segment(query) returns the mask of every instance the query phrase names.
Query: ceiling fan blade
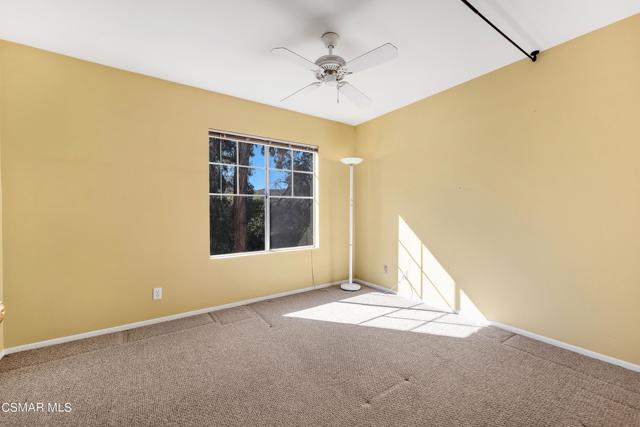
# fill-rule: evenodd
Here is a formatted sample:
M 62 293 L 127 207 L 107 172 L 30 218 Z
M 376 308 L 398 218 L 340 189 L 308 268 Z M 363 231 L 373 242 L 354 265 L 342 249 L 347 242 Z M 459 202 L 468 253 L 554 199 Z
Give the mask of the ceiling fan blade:
M 346 82 L 342 82 L 337 90 L 346 97 L 357 106 L 361 108 L 368 106 L 372 101 L 370 98 L 354 86 Z
M 320 82 L 314 82 L 292 93 L 279 101 L 282 102 L 298 94 L 304 93 L 308 93 L 313 91 L 320 87 L 323 84 Z
M 351 73 L 358 72 L 375 66 L 396 58 L 398 54 L 398 50 L 397 47 L 390 43 L 386 43 L 372 50 L 349 61 L 346 63 L 345 68 Z
M 271 50 L 271 52 L 292 62 L 296 63 L 305 68 L 312 71 L 316 71 L 320 69 L 315 63 L 292 51 L 284 47 L 276 47 Z

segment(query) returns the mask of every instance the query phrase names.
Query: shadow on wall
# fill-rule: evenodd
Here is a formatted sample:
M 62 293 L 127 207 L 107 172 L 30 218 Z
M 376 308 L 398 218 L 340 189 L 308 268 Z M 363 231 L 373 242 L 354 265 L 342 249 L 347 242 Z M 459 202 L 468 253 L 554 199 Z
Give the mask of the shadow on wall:
M 487 319 L 462 289 L 457 289 L 455 281 L 439 262 L 419 237 L 401 216 L 398 216 L 398 276 L 397 291 L 400 296 L 410 299 L 416 299 L 422 301 L 425 305 L 434 309 L 449 312 L 457 311 L 466 318 L 486 323 Z
M 463 290 L 458 288 L 455 281 L 404 219 L 398 216 L 398 272 L 397 295 L 377 292 L 370 292 L 285 314 L 286 317 L 322 321 L 444 336 L 456 338 L 467 338 L 489 322 Z

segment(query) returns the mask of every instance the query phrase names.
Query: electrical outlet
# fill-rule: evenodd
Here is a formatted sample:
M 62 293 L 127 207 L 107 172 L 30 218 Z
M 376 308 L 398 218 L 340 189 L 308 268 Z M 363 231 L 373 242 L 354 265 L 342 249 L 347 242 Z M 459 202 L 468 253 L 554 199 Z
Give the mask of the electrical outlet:
M 161 300 L 162 298 L 162 288 L 153 288 L 153 292 L 152 296 L 153 300 Z
M 388 265 L 386 264 L 384 264 L 383 269 L 385 274 L 388 274 Z

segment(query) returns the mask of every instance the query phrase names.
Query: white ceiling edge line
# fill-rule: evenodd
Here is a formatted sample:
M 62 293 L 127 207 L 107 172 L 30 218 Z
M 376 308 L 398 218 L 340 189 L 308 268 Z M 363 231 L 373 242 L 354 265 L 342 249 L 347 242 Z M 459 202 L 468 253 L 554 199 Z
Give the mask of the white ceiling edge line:
M 67 53 L 27 44 L 7 38 L 0 38 L 0 41 L 5 41 L 45 52 L 88 63 L 109 68 L 115 70 L 150 78 L 177 85 L 199 90 L 213 94 L 224 96 L 247 102 L 250 102 L 264 106 L 270 107 L 305 116 L 355 127 L 374 120 L 452 89 L 472 81 L 483 76 L 524 60 L 529 61 L 526 57 L 521 59 L 517 59 L 513 61 L 496 67 L 483 74 L 441 89 L 424 97 L 418 97 L 399 106 L 388 109 L 370 118 L 366 119 L 353 121 L 328 118 L 324 116 L 307 112 L 303 112 L 280 104 L 265 102 L 256 98 L 248 97 L 241 97 L 222 90 L 216 90 L 197 85 L 187 81 L 181 82 L 159 73 L 139 71 L 122 68 L 97 61 L 74 56 Z M 552 48 L 571 41 L 583 36 L 582 34 L 573 39 L 564 42 L 540 52 L 538 61 L 544 60 L 543 56 L 545 52 Z M 595 30 L 595 31 L 613 24 L 609 24 Z
M 257 93 L 250 90 L 234 90 L 244 77 L 244 87 L 252 88 L 245 83 L 254 81 L 254 86 L 260 86 L 261 80 L 252 80 L 251 76 L 240 77 L 229 85 L 227 80 L 234 77 L 227 74 L 203 75 L 202 70 L 206 70 L 206 63 L 192 62 L 193 57 L 184 56 L 185 60 L 180 67 L 167 66 L 154 53 L 157 47 L 166 45 L 161 36 L 140 40 L 134 38 L 131 49 L 127 50 L 127 38 L 135 37 L 137 29 L 129 26 L 130 22 L 118 20 L 122 11 L 115 6 L 103 10 L 79 9 L 70 0 L 61 4 L 58 11 L 52 9 L 51 16 L 45 13 L 25 15 L 33 8 L 41 7 L 30 1 L 26 1 L 7 6 L 0 6 L 0 35 L 2 39 L 73 58 L 186 86 L 265 105 L 313 117 L 353 126 L 357 126 L 418 102 L 484 75 L 517 62 L 525 58 L 483 22 L 473 14 L 455 11 L 455 15 L 441 15 L 447 18 L 452 17 L 449 27 L 455 27 L 462 32 L 467 25 L 469 31 L 474 31 L 479 46 L 490 47 L 489 55 L 473 55 L 477 50 L 466 43 L 477 41 L 465 40 L 462 46 L 453 45 L 445 40 L 446 34 L 442 36 L 445 41 L 434 44 L 431 48 L 437 47 L 441 48 L 449 68 L 469 64 L 468 73 L 444 79 L 435 74 L 431 87 L 419 86 L 415 89 L 407 90 L 392 99 L 383 99 L 385 91 L 394 91 L 396 86 L 389 85 L 376 94 L 372 94 L 375 101 L 373 108 L 363 114 L 356 113 L 347 106 L 336 109 L 322 103 L 313 103 L 285 105 L 278 102 L 279 96 L 273 91 L 283 95 L 277 87 L 278 81 L 266 80 L 272 88 L 261 88 Z M 524 16 L 520 21 L 530 21 L 528 27 L 538 29 L 538 45 L 530 43 L 537 38 L 532 37 L 524 42 L 526 49 L 540 49 L 543 53 L 555 47 L 637 15 L 640 11 L 640 5 L 631 0 L 615 0 L 603 7 L 597 0 L 591 0 L 583 5 L 585 9 L 593 10 L 574 19 L 565 17 L 567 10 L 577 1 L 567 0 L 565 6 L 548 1 L 537 4 L 533 10 L 526 2 L 518 3 L 500 3 L 509 4 L 508 16 Z M 385 28 L 386 33 L 379 36 L 391 39 L 397 38 L 401 57 L 404 62 L 398 69 L 387 69 L 395 72 L 404 70 L 414 74 L 421 59 L 415 56 L 426 51 L 421 47 L 412 51 L 407 45 L 410 36 L 426 37 L 425 32 L 412 33 L 408 22 L 406 26 Z M 177 50 L 190 48 L 192 53 L 202 50 L 201 40 L 187 32 L 184 38 L 169 44 L 166 48 Z M 341 24 L 350 35 L 349 39 L 361 43 L 374 43 L 370 36 L 364 37 L 362 33 L 366 33 L 367 28 L 361 28 L 352 22 Z M 258 53 L 254 42 L 232 48 L 233 59 L 238 59 L 240 65 L 252 55 Z M 436 7 L 435 12 L 450 11 L 441 3 L 426 3 L 415 3 L 410 15 L 401 15 L 402 19 L 411 21 L 413 15 L 421 15 L 425 6 Z M 358 11 L 358 19 L 372 19 L 371 26 L 375 26 L 375 21 L 386 9 L 369 10 Z M 105 44 L 100 37 L 101 31 L 117 28 L 122 34 L 112 33 L 117 37 Z M 375 83 L 371 83 L 374 74 L 362 76 L 358 84 L 363 83 L 363 90 L 375 89 Z M 513 30 L 509 25 L 503 26 L 505 22 L 495 22 L 505 32 L 522 42 L 522 34 L 511 34 Z M 61 22 L 70 24 L 66 32 L 51 33 L 52 37 L 42 37 L 49 31 L 53 31 Z M 558 12 L 553 16 L 545 16 L 544 22 L 550 21 L 546 26 L 540 22 L 540 15 L 545 13 L 546 8 Z M 462 59 L 457 62 L 449 54 L 458 50 L 468 48 L 469 52 L 461 52 Z M 273 72 L 283 71 L 274 64 L 266 60 L 260 66 L 266 66 L 267 73 L 275 65 Z M 311 50 L 304 38 L 296 42 L 304 48 L 300 53 L 307 54 Z M 86 24 L 97 14 L 105 19 L 95 25 Z M 566 30 L 551 31 L 558 23 L 567 22 Z M 150 47 L 146 55 L 135 55 L 136 49 Z M 330 7 L 333 3 L 343 4 L 325 0 L 317 3 Z M 229 89 L 219 87 L 217 82 L 225 82 Z M 142 29 L 153 29 L 153 20 Z M 300 78 L 300 75 L 288 74 L 283 77 Z M 261 12 L 279 12 L 272 7 Z M 151 12 L 162 14 L 162 8 L 157 8 Z M 30 19 L 15 20 L 22 16 Z M 479 67 L 477 61 L 485 61 Z M 399 86 L 408 84 L 413 81 L 407 81 Z M 44 21 L 38 16 L 47 16 Z M 211 7 L 217 7 L 214 0 Z M 184 69 L 192 71 L 185 74 Z M 189 18 L 198 19 L 190 14 Z M 404 36 L 406 42 L 400 42 Z M 82 40 L 74 44 L 73 40 Z M 179 57 L 175 61 L 183 61 Z M 268 57 L 268 50 L 264 52 Z M 541 38 L 547 38 L 546 42 Z M 344 56 L 350 56 L 348 52 Z
M 598 27 L 588 32 L 542 49 L 537 53 L 537 62 L 531 62 L 530 58 L 524 57 L 495 67 L 482 74 L 441 89 L 424 97 L 417 98 L 402 105 L 381 113 L 371 118 L 350 123 L 339 121 L 341 123 L 348 124 L 355 127 L 385 116 L 393 113 L 399 110 L 448 91 L 455 88 L 471 82 L 477 79 L 517 63 L 524 61 L 528 62 L 533 67 L 545 60 L 544 56 L 549 51 L 555 48 L 574 41 L 578 39 L 603 29 L 640 14 L 628 16 L 607 24 Z
M 307 112 L 303 112 L 282 106 L 268 103 L 257 99 L 247 98 L 241 97 L 222 90 L 214 90 L 203 87 L 187 82 L 180 82 L 163 75 L 151 72 L 144 72 L 121 68 L 98 61 L 85 59 L 71 55 L 67 53 L 55 51 L 32 45 L 27 44 L 7 38 L 0 38 L 0 42 L 4 41 L 34 49 L 51 54 L 58 55 L 71 59 L 112 69 L 121 72 L 128 73 L 157 80 L 216 95 L 232 98 L 238 100 L 272 108 L 280 109 L 285 111 L 308 117 L 350 126 L 354 127 L 358 125 L 344 121 L 329 118 Z
M 268 103 L 256 98 L 248 97 L 241 97 L 222 90 L 216 90 L 197 85 L 189 82 L 181 82 L 159 73 L 139 71 L 121 68 L 105 63 L 73 56 L 66 53 L 26 44 L 10 39 L 0 39 L 13 43 L 73 59 L 109 68 L 115 70 L 138 75 L 178 85 L 240 100 L 287 111 L 292 113 L 355 127 L 385 116 L 396 111 L 428 99 L 432 97 L 473 81 L 481 77 L 507 67 L 516 63 L 524 61 L 531 62 L 528 58 L 524 57 L 495 67 L 480 75 L 464 81 L 443 88 L 424 97 L 417 97 L 399 106 L 388 109 L 370 118 L 366 119 L 353 121 L 328 118 L 320 115 L 307 112 L 303 112 L 277 103 Z M 544 56 L 547 51 L 614 24 L 628 18 L 628 16 L 612 23 L 604 25 L 588 33 L 583 34 L 540 51 L 537 62 L 545 60 Z M 536 66 L 536 63 L 532 63 L 531 66 Z
M 311 114 L 307 114 L 312 116 L 349 125 L 356 127 L 366 123 L 393 113 L 398 110 L 405 108 L 457 87 L 473 81 L 481 77 L 492 73 L 517 63 L 524 61 L 531 62 L 529 58 L 523 56 L 490 69 L 484 73 L 463 81 L 442 88 L 426 96 L 417 97 L 401 105 L 386 110 L 370 118 L 353 121 L 345 121 L 329 119 L 322 116 L 318 116 Z M 595 27 L 589 31 L 563 41 L 544 47 L 532 47 L 530 50 L 540 49 L 537 55 L 537 61 L 530 64 L 531 66 L 535 66 L 541 61 L 545 60 L 544 55 L 550 50 L 589 35 L 593 33 L 621 22 L 634 16 L 640 15 L 640 12 L 633 15 L 622 17 L 616 20 Z M 264 104 L 291 111 L 298 112 L 298 111 L 281 106 L 266 103 L 268 104 Z M 496 33 L 495 36 L 508 45 L 508 41 L 502 40 L 500 35 Z

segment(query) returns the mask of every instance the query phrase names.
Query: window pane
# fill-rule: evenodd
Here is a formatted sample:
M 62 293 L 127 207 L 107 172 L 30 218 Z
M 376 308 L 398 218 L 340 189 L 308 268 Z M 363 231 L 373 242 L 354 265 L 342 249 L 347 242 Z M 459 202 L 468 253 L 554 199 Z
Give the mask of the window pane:
M 291 170 L 291 150 L 282 148 L 270 147 L 269 150 L 270 155 L 269 162 L 270 168 L 285 169 Z
M 244 143 L 238 143 L 238 158 L 240 166 L 241 165 L 263 167 L 265 166 L 264 155 L 264 147 L 263 145 Z
M 309 173 L 301 173 L 295 172 L 293 177 L 294 189 L 294 196 L 301 197 L 311 197 L 313 194 L 313 174 Z
M 269 170 L 270 192 L 271 196 L 291 196 L 291 176 L 292 172 L 287 171 L 283 171 Z
M 236 142 L 227 140 L 221 140 L 220 145 L 220 158 L 219 162 L 222 163 L 233 164 L 237 164 L 236 147 Z
M 271 248 L 286 248 L 302 246 L 309 246 L 313 244 L 313 199 L 278 198 L 270 199 L 270 242 Z
M 210 254 L 215 255 L 244 252 L 260 251 L 265 249 L 264 197 L 238 196 L 210 196 Z
M 293 150 L 293 158 L 294 170 L 312 172 L 313 170 L 313 153 L 307 152 L 297 151 Z
M 263 168 L 259 168 L 239 167 L 238 170 L 239 190 L 239 194 L 254 194 L 265 195 L 265 172 Z
M 209 162 L 215 162 L 219 163 L 220 161 L 220 140 L 216 138 L 209 138 Z
M 210 180 L 209 193 L 219 193 L 236 194 L 236 166 L 209 165 Z

